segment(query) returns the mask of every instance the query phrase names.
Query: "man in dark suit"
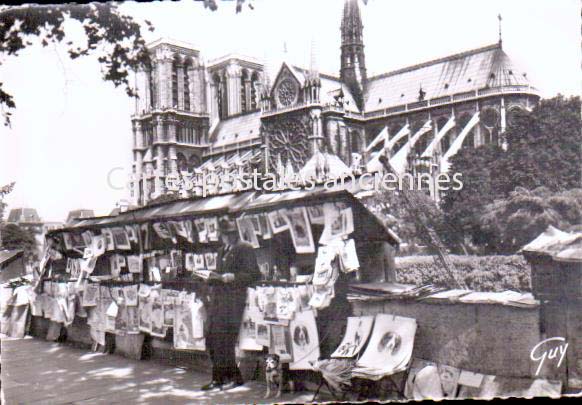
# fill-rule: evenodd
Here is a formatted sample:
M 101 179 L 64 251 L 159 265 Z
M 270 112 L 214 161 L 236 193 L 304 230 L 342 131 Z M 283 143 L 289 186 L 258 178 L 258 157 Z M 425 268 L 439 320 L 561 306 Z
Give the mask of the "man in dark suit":
M 221 219 L 219 225 L 223 246 L 219 252 L 218 271 L 220 277 L 209 281 L 211 289 L 210 300 L 208 311 L 208 330 L 206 342 L 212 364 L 212 381 L 201 388 L 206 391 L 215 388 L 226 389 L 234 388 L 244 383 L 236 362 L 235 349 L 247 295 L 247 288 L 252 286 L 262 278 L 257 264 L 255 252 L 251 245 L 240 241 L 236 227 L 233 222 L 227 219 Z

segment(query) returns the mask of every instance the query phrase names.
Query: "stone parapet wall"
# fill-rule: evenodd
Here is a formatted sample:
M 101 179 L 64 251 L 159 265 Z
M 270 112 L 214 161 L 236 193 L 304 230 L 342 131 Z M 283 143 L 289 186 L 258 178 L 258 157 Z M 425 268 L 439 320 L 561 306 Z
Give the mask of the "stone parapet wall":
M 405 300 L 388 300 L 380 302 L 352 302 L 354 315 L 372 315 L 383 313 L 413 318 L 417 320 L 417 330 L 413 353 L 414 357 L 456 367 L 470 371 L 509 377 L 530 377 L 535 374 L 536 364 L 529 359 L 531 349 L 542 340 L 540 332 L 540 317 L 539 308 L 528 309 L 501 305 L 456 303 L 442 304 Z

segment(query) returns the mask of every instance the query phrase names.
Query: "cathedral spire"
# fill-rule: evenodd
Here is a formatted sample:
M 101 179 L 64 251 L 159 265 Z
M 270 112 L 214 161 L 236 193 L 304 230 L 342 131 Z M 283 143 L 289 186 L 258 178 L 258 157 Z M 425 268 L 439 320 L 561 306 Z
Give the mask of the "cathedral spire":
M 359 9 L 358 0 L 345 0 L 342 22 L 341 23 L 341 62 L 340 77 L 350 90 L 360 110 L 363 110 L 363 96 L 365 89 L 367 78 L 364 49 L 363 36 L 363 26 Z

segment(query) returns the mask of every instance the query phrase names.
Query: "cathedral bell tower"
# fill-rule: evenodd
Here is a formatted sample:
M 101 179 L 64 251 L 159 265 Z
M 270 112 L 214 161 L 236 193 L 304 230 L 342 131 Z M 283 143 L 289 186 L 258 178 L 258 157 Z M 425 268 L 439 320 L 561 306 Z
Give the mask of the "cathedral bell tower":
M 358 4 L 358 0 L 346 0 L 344 6 L 341 28 L 342 43 L 341 44 L 341 62 L 340 77 L 342 81 L 350 90 L 360 110 L 363 110 L 363 97 L 367 79 L 363 39 L 363 27 L 359 8 Z

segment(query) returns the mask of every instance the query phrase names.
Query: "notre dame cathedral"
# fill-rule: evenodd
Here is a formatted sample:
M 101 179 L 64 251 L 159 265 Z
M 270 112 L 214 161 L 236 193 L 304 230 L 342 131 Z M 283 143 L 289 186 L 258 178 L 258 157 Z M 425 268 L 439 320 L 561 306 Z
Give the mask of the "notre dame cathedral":
M 461 148 L 493 143 L 503 146 L 502 132 L 517 109 L 529 109 L 540 99 L 537 90 L 529 84 L 527 74 L 516 69 L 502 47 L 502 40 L 490 45 L 373 76 L 367 76 L 363 26 L 357 0 L 345 0 L 341 25 L 341 50 L 339 76 L 320 73 L 313 62 L 306 68 L 282 62 L 275 77 L 268 77 L 264 64 L 259 60 L 232 54 L 206 62 L 196 48 L 175 41 L 159 40 L 150 44 L 152 66 L 136 73 L 138 96 L 133 117 L 133 167 L 130 179 L 132 204 L 143 205 L 167 192 L 166 176 L 197 176 L 258 166 L 264 171 L 275 171 L 282 167 L 299 172 L 314 155 L 333 158 L 334 163 L 360 171 L 374 171 L 381 168 L 377 157 L 389 149 L 392 166 L 400 172 L 423 169 L 435 174 L 448 170 L 448 159 Z M 183 196 L 196 195 L 196 190 L 192 189 Z

